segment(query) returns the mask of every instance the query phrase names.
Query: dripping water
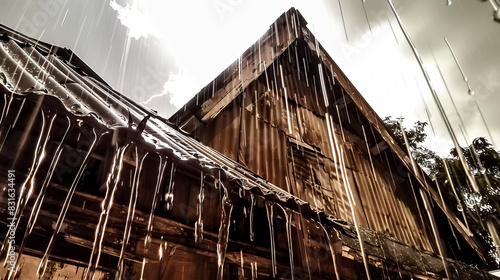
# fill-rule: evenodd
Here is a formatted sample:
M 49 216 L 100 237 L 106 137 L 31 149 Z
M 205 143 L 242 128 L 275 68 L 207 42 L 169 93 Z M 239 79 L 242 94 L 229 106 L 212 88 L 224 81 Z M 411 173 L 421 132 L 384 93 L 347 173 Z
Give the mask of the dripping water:
M 19 247 L 18 253 L 17 260 L 20 260 L 24 250 L 26 242 L 31 234 L 37 220 L 45 195 L 47 189 L 62 152 L 63 146 L 65 142 L 69 132 L 73 128 L 73 124 L 68 117 L 68 125 L 66 130 L 59 144 L 54 153 L 54 156 L 51 162 L 45 178 L 38 194 L 35 202 L 32 208 L 21 244 Z M 14 268 L 10 269 L 7 279 L 13 279 L 17 275 L 19 271 L 20 261 L 17 261 Z
M 35 177 L 38 172 L 40 166 L 45 156 L 46 151 L 45 151 L 48 141 L 50 137 L 50 132 L 57 115 L 53 115 L 47 127 L 45 118 L 50 118 L 50 116 L 45 114 L 43 110 L 41 110 L 43 121 L 41 132 L 35 147 L 35 154 L 28 174 L 20 190 L 19 199 L 15 214 L 13 218 L 16 222 L 16 229 L 19 224 L 20 219 L 23 213 L 29 199 L 34 190 L 35 181 Z M 29 183 L 29 189 L 27 188 Z
M 149 247 L 151 241 L 151 237 L 153 229 L 153 221 L 156 209 L 158 199 L 161 185 L 167 164 L 167 158 L 160 155 L 159 157 L 158 174 L 156 181 L 155 191 L 153 197 L 151 205 L 151 209 L 148 221 L 147 231 L 146 236 L 144 240 L 144 249 L 146 253 Z M 146 262 L 146 257 L 143 257 L 142 267 L 141 272 L 141 280 L 143 279 Z
M 312 276 L 310 266 L 309 255 L 307 252 L 306 243 L 309 242 L 309 238 L 308 231 L 304 229 L 306 228 L 306 227 L 302 213 L 301 209 L 299 206 L 299 210 L 300 216 L 299 214 L 300 223 L 298 224 L 299 230 L 302 234 L 302 239 L 301 248 L 305 257 L 305 261 L 309 278 L 310 279 L 312 279 Z
M 264 63 L 264 71 L 266 79 L 267 89 L 268 93 L 271 89 L 269 83 L 269 77 L 268 79 L 267 68 L 265 60 Z
M 291 230 L 292 232 L 292 223 L 291 225 L 293 212 L 291 210 L 283 208 L 280 204 L 276 204 L 283 212 L 285 216 L 286 226 L 286 230 L 287 240 L 289 255 L 290 268 L 291 278 L 293 280 L 294 278 L 294 271 L 295 271 L 294 267 L 293 248 L 292 235 Z
M 176 167 L 176 163 L 174 162 L 172 162 L 171 166 L 169 182 L 167 191 L 164 196 L 166 207 L 167 210 L 171 210 L 173 206 L 173 202 L 174 198 L 173 191 L 175 183 L 175 177 Z
M 92 143 L 80 166 L 80 167 L 69 189 L 66 197 L 57 220 L 54 231 L 47 246 L 46 250 L 40 262 L 39 266 L 37 270 L 37 274 L 39 278 L 43 277 L 48 263 L 48 259 L 53 247 L 56 238 L 61 228 L 65 218 L 65 216 L 69 207 L 74 193 L 77 185 L 90 158 L 90 156 L 93 152 L 98 142 L 105 133 L 101 134 L 98 136 L 95 129 L 92 130 L 94 138 Z
M 396 251 L 396 246 L 394 242 L 390 242 L 392 243 L 392 247 L 395 258 L 396 263 L 397 267 L 398 274 L 400 279 L 403 279 L 400 266 L 399 256 L 397 250 Z
M 12 128 L 14 128 L 15 127 L 20 115 L 21 115 L 21 113 L 26 101 L 26 98 L 23 98 L 22 102 L 20 106 L 12 124 Z
M 422 198 L 430 223 L 431 227 L 435 240 L 442 263 L 444 269 L 448 280 L 449 279 L 450 279 L 448 268 L 443 254 L 444 253 L 442 247 L 437 229 L 437 226 L 435 222 L 434 217 L 432 213 L 432 209 L 430 209 L 429 200 L 428 202 L 427 196 L 422 188 L 420 188 L 420 194 Z
M 241 274 L 244 279 L 245 274 L 244 276 L 244 261 L 243 252 L 241 248 L 240 250 L 240 260 Z
M 135 214 L 135 210 L 137 202 L 140 177 L 143 166 L 144 161 L 148 154 L 148 152 L 145 153 L 139 149 L 136 144 L 135 149 L 135 168 L 133 177 L 133 181 L 131 187 L 131 191 L 124 232 L 122 240 L 122 247 L 120 253 L 118 264 L 118 273 L 117 278 L 120 280 L 123 278 L 124 264 L 124 260 L 125 254 L 132 229 L 132 225 Z
M 263 72 L 262 71 L 262 65 L 261 50 L 261 39 L 260 37 L 258 43 L 258 47 L 259 63 L 259 73 Z
M 222 280 L 224 272 L 224 265 L 227 249 L 229 234 L 230 227 L 231 223 L 231 215 L 233 208 L 233 203 L 230 197 L 230 193 L 227 187 L 218 179 L 217 182 L 219 183 L 222 194 L 223 195 L 221 203 L 221 221 L 219 229 L 218 241 L 217 246 L 217 254 L 218 264 L 217 279 Z M 220 172 L 219 175 L 220 178 Z
M 305 58 L 302 58 L 303 62 L 304 69 L 304 73 L 306 80 L 306 84 L 308 88 L 309 86 L 308 76 L 307 73 L 308 73 L 306 65 Z
M 462 203 L 457 193 L 455 186 L 451 177 L 448 164 L 445 158 L 442 158 L 443 166 L 445 170 L 446 176 L 450 185 L 451 188 L 457 201 L 457 210 L 462 213 L 463 218 L 468 231 L 468 234 L 471 234 L 469 226 L 468 221 L 465 214 Z
M 250 241 L 254 241 L 255 232 L 254 231 L 254 210 L 256 202 L 255 198 L 253 193 L 250 193 L 251 201 L 250 213 L 249 218 L 250 219 L 249 224 L 249 229 Z
M 413 172 L 416 177 L 423 181 L 423 180 L 425 180 L 420 177 L 420 173 L 417 166 L 417 163 L 416 163 L 411 151 L 409 141 L 404 128 L 402 122 L 399 122 L 400 129 L 404 139 L 405 144 L 407 151 L 408 156 L 411 162 Z
M 14 214 L 11 220 L 11 225 L 9 225 L 5 239 L 0 250 L 0 256 L 3 258 L 2 263 L 6 263 L 8 257 L 7 252 L 11 251 L 12 243 L 8 241 L 9 236 L 13 235 L 17 228 L 26 206 L 34 190 L 35 176 L 38 172 L 41 163 L 45 156 L 45 149 L 50 137 L 50 132 L 56 116 L 55 113 L 49 121 L 51 115 L 48 115 L 41 109 L 42 121 L 42 127 L 34 151 L 32 163 L 26 178 L 21 187 L 18 200 Z
M 367 138 L 366 131 L 365 133 L 364 125 L 362 125 L 362 129 L 365 142 L 369 159 L 370 161 L 371 168 L 374 180 L 377 181 L 377 178 L 373 162 L 369 145 Z
M 271 266 L 273 278 L 275 277 L 277 273 L 276 260 L 275 249 L 274 226 L 274 222 L 273 205 L 275 204 L 269 201 L 266 201 L 265 205 L 268 221 L 269 230 L 270 238 L 271 263 Z
M 295 52 L 295 56 L 297 71 L 297 75 L 299 82 L 300 80 L 300 65 L 298 55 L 298 46 L 296 41 L 295 44 L 295 49 L 294 47 Z
M 339 152 L 339 162 L 341 173 L 343 179 L 343 183 L 348 199 L 354 224 L 356 230 L 359 243 L 363 259 L 364 266 L 368 280 L 371 280 L 371 278 L 368 266 L 368 261 L 366 253 L 364 248 L 364 244 L 361 236 L 361 232 L 358 224 L 354 209 L 355 206 L 354 197 L 352 193 L 348 177 L 345 162 L 345 158 L 343 146 L 338 144 L 333 126 L 332 125 L 331 130 L 335 144 L 335 150 Z
M 440 185 L 437 179 L 433 178 L 435 179 L 433 180 L 436 185 L 443 207 L 444 211 L 446 215 L 449 226 L 456 243 L 459 250 L 461 250 L 460 245 L 457 238 L 455 234 L 455 232 L 451 223 L 448 212 L 448 208 L 447 208 L 442 194 Z
M 200 175 L 200 189 L 197 200 L 198 200 L 197 209 L 197 220 L 195 223 L 195 233 L 194 231 L 195 237 L 195 242 L 199 242 L 199 241 L 203 240 L 203 216 L 202 218 L 203 212 L 204 192 L 204 177 L 203 170 Z
M 2 112 L 2 113 L 0 116 L 0 126 L 1 126 L 5 125 L 3 124 L 4 120 L 8 114 L 10 109 L 10 107 L 14 98 L 14 93 L 12 93 L 9 95 L 9 99 L 8 101 L 6 100 L 7 96 L 8 95 L 4 95 L 4 106 Z
M 322 229 L 325 237 L 328 243 L 328 244 L 332 259 L 332 261 L 334 268 L 336 279 L 339 280 L 341 279 L 339 275 L 339 271 L 338 270 L 336 256 L 333 245 L 332 244 L 331 239 L 327 231 L 320 221 L 319 225 Z
M 86 280 L 92 280 L 100 258 L 104 236 L 111 208 L 113 204 L 114 197 L 118 184 L 120 181 L 121 173 L 123 165 L 123 160 L 125 152 L 130 145 L 130 143 L 120 147 L 116 145 L 110 173 L 108 175 L 106 182 L 106 192 L 101 205 L 101 212 L 98 223 L 96 226 L 92 251 L 84 278 Z
M 257 280 L 258 274 L 257 262 L 251 262 L 251 268 L 252 276 L 252 280 Z

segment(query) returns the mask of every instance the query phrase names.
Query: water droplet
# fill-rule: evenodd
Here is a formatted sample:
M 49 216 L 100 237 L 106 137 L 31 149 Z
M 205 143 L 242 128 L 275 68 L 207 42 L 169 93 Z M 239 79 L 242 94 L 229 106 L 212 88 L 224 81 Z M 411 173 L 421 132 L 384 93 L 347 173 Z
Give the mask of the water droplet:
M 463 208 L 462 204 L 458 204 L 457 206 L 457 210 L 460 212 L 464 211 L 463 210 Z
M 446 5 L 449 6 L 453 3 L 452 2 L 451 0 L 447 0 L 447 1 Z
M 73 104 L 70 108 L 70 111 L 75 114 L 81 114 L 81 111 L 79 109 L 82 107 L 78 104 L 77 103 Z
M 469 95 L 472 96 L 476 93 L 471 89 L 469 89 L 468 92 Z
M 172 209 L 173 201 L 174 197 L 173 199 L 173 194 L 169 193 L 167 193 L 166 195 L 165 193 L 165 197 L 164 199 L 166 204 L 167 210 L 171 210 Z
M 436 179 L 436 174 L 434 173 L 433 172 L 430 176 L 430 177 L 434 182 Z
M 500 8 L 498 8 L 495 12 L 494 10 L 493 17 L 494 21 L 500 22 Z
M 472 199 L 465 199 L 465 203 L 468 208 L 472 208 L 474 207 L 474 203 L 473 203 Z

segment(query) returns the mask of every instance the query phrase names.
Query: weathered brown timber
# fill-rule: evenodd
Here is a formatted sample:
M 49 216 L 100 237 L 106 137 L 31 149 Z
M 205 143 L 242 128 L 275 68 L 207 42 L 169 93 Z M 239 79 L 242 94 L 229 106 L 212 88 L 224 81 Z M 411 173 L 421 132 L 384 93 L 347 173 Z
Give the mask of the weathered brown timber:
M 205 88 L 170 119 L 203 143 L 239 162 L 279 187 L 301 198 L 341 220 L 352 222 L 348 201 L 338 169 L 340 151 L 335 147 L 331 148 L 328 132 L 328 117 L 333 121 L 332 127 L 339 146 L 344 148 L 348 179 L 355 202 L 363 207 L 356 207 L 356 216 L 361 226 L 385 233 L 404 242 L 425 250 L 433 251 L 433 236 L 421 214 L 413 196 L 422 187 L 428 191 L 473 248 L 480 254 L 483 250 L 482 245 L 476 242 L 460 220 L 440 200 L 434 185 L 421 173 L 413 174 L 409 157 L 394 140 L 387 128 L 309 31 L 303 18 L 291 9 L 271 27 L 269 31 L 236 62 Z M 368 150 L 366 140 L 371 151 L 378 143 L 385 142 L 390 148 L 376 153 Z

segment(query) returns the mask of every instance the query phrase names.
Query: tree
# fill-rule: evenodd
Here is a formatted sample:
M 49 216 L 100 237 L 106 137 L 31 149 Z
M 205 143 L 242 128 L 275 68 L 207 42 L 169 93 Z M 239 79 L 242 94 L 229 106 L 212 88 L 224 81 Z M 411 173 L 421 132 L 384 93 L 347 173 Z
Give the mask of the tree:
M 442 159 L 437 153 L 423 146 L 427 136 L 425 132 L 426 123 L 417 121 L 412 128 L 405 129 L 412 155 L 416 161 L 429 176 L 439 184 L 445 200 L 448 205 L 456 205 L 455 211 L 460 212 L 465 211 L 465 217 L 468 221 L 469 226 L 491 245 L 495 244 L 500 245 L 498 234 L 500 230 L 500 220 L 499 216 L 500 204 L 500 154 L 485 137 L 475 138 L 470 145 L 462 149 L 465 158 L 465 162 L 469 167 L 472 176 L 480 192 L 475 192 L 459 158 L 456 148 L 452 148 L 449 155 Z M 397 118 L 387 117 L 383 120 L 404 149 L 404 137 L 401 129 L 402 117 Z M 494 248 L 490 251 L 498 266 L 499 262 L 499 248 Z
M 417 121 L 412 128 L 406 129 L 405 127 L 405 132 L 407 137 L 412 155 L 415 160 L 424 171 L 429 175 L 436 173 L 442 168 L 443 164 L 441 159 L 437 153 L 429 149 L 423 145 L 427 137 L 425 132 L 425 128 L 428 124 L 425 122 Z M 400 123 L 402 123 L 405 118 L 401 117 L 394 119 L 390 116 L 383 119 L 385 123 L 392 132 L 394 136 L 404 150 L 406 150 L 404 138 Z

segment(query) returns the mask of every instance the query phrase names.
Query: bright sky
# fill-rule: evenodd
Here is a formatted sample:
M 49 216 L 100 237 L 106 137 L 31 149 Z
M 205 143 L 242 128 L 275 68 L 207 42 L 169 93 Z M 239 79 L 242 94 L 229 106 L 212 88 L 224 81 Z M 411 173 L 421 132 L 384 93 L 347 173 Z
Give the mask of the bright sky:
M 0 12 L 0 22 L 33 37 L 70 48 L 116 89 L 168 117 L 220 73 L 263 34 L 278 17 L 292 6 L 298 9 L 309 23 L 308 27 L 380 116 L 404 116 L 408 127 L 416 120 L 429 121 L 435 129 L 435 137 L 429 129 L 429 136 L 434 139 L 430 145 L 446 154 L 452 145 L 418 65 L 399 28 L 386 0 L 349 1 L 345 0 L 201 0 L 182 1 L 164 0 L 112 0 L 106 1 L 33 0 L 29 1 L 7 1 Z M 500 51 L 499 24 L 491 21 L 492 7 L 488 2 L 461 0 L 454 0 L 452 6 L 446 6 L 446 1 L 424 0 L 393 0 L 394 4 L 420 53 L 460 141 L 467 137 L 469 141 L 478 136 L 485 136 L 494 141 L 498 148 L 500 141 L 497 106 L 500 102 Z M 476 95 L 469 96 L 462 76 L 444 40 L 446 35 Z M 453 99 L 448 96 L 447 86 Z M 458 112 L 451 101 L 455 102 Z
M 165 92 L 173 93 L 172 102 L 178 108 L 185 104 L 191 97 L 212 80 L 259 38 L 280 15 L 291 7 L 291 1 L 282 0 L 278 1 L 253 0 L 250 6 L 248 0 L 184 1 L 168 1 L 152 0 L 134 1 L 128 4 L 118 4 L 115 0 L 111 0 L 110 5 L 117 12 L 122 24 L 129 28 L 129 35 L 135 39 L 151 36 L 159 38 L 173 55 L 178 72 L 172 72 L 165 86 Z M 259 6 L 267 8 L 256 12 L 248 10 Z M 329 26 L 328 21 L 323 15 L 322 21 L 325 26 Z M 236 20 L 246 24 L 233 24 Z M 154 97 L 147 102 L 154 102 Z

